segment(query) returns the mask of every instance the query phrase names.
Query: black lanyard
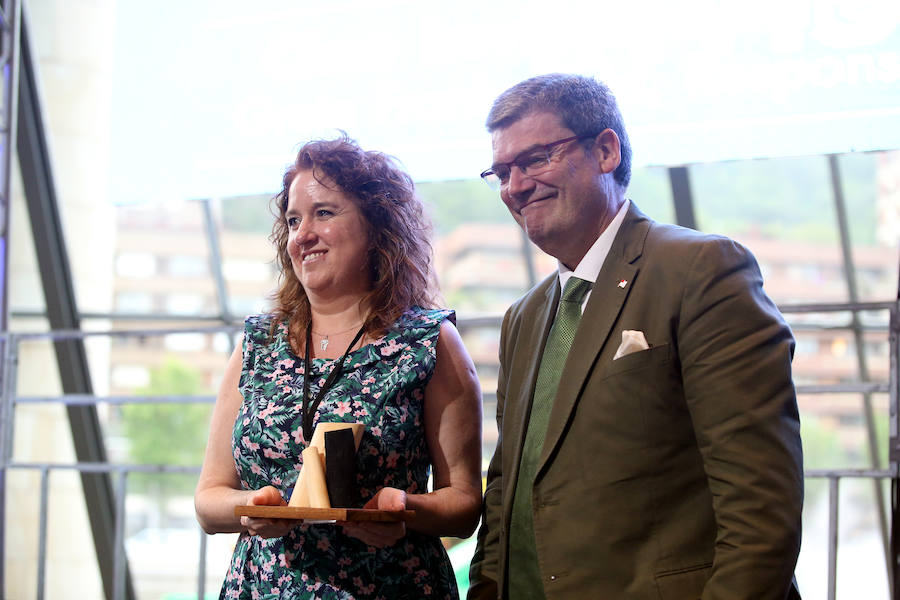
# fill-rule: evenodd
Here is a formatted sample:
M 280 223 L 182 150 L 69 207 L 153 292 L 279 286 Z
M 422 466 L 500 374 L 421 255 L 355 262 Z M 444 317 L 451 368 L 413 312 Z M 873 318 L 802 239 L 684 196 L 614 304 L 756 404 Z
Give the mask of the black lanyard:
M 314 399 L 312 406 L 309 406 L 309 381 L 312 375 L 311 370 L 310 348 L 311 344 L 312 324 L 310 319 L 306 332 L 306 342 L 304 362 L 304 379 L 301 417 L 304 437 L 308 445 L 312 441 L 313 429 L 313 419 L 324 395 L 335 383 L 342 373 L 344 362 L 351 349 L 363 335 L 365 328 L 365 324 L 363 324 L 330 374 Z

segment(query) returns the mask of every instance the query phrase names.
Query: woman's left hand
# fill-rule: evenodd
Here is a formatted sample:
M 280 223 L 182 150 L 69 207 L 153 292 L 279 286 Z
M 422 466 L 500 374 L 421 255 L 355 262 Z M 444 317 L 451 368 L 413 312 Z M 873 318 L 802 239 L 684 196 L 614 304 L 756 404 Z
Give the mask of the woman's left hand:
M 357 522 L 339 522 L 346 534 L 356 538 L 371 546 L 382 548 L 391 546 L 406 535 L 406 525 L 403 521 L 388 523 L 365 521 Z M 406 509 L 407 497 L 406 492 L 395 488 L 385 487 L 378 491 L 362 508 L 367 509 L 375 509 L 397 511 Z

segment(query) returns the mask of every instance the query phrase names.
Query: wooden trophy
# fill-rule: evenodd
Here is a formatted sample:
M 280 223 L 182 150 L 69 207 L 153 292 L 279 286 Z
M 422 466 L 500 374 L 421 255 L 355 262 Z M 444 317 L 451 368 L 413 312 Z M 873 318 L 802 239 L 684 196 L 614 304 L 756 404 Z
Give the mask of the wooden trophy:
M 310 445 L 302 452 L 303 465 L 289 501 L 289 507 L 333 508 L 332 500 L 339 500 L 330 498 L 328 480 L 336 482 L 332 487 L 346 489 L 348 480 L 352 479 L 350 486 L 355 490 L 355 456 L 365 428 L 363 423 L 318 423 L 315 428 Z M 337 438 L 343 438 L 343 442 L 332 443 L 332 450 L 335 454 L 329 478 L 329 474 L 326 438 L 331 438 L 331 434 L 337 434 Z M 347 493 L 333 507 L 348 508 L 358 508 L 345 505 Z M 339 434 L 348 430 L 352 435 L 352 448 L 348 447 L 346 434 Z
M 414 517 L 416 511 L 410 510 L 393 511 L 357 508 L 361 502 L 356 480 L 356 455 L 365 427 L 363 423 L 319 423 L 315 428 L 310 445 L 302 452 L 303 464 L 287 506 L 237 506 L 234 510 L 235 516 L 244 516 L 303 520 L 312 523 L 343 521 L 379 521 L 384 522 L 405 521 Z

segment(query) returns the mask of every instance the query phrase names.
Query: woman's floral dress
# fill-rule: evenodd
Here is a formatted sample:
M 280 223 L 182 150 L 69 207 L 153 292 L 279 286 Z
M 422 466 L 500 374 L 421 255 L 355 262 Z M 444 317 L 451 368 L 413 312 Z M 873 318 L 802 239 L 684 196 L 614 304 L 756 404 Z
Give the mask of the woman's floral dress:
M 458 598 L 452 567 L 439 538 L 411 531 L 393 546 L 379 550 L 345 534 L 339 525 L 298 525 L 284 538 L 266 539 L 241 533 L 219 598 L 264 599 L 343 599 Z M 357 455 L 357 478 L 363 503 L 384 486 L 399 488 L 409 493 L 425 493 L 431 465 L 424 432 L 424 390 L 434 370 L 438 335 L 442 321 L 454 314 L 447 310 L 427 310 L 416 307 L 405 313 L 384 337 L 347 355 L 343 375 L 321 401 L 314 422 L 362 422 L 367 425 Z M 302 465 L 301 451 L 308 446 L 302 432 L 301 411 L 304 371 L 303 360 L 293 353 L 288 342 L 286 324 L 280 324 L 270 340 L 270 316 L 260 315 L 246 318 L 240 388 L 244 399 L 233 429 L 233 454 L 243 489 L 275 486 L 287 501 Z M 336 359 L 312 359 L 311 400 L 335 365 Z

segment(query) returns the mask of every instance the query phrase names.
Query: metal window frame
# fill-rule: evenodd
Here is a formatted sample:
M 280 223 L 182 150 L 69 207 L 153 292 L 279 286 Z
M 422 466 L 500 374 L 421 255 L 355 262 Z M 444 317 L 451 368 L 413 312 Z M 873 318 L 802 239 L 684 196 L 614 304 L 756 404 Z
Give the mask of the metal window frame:
M 20 13 L 18 0 L 4 0 L 0 9 L 0 63 L 2 82 L 2 111 L 0 120 L 0 333 L 8 330 L 9 312 L 8 298 L 10 229 L 10 201 L 12 158 L 12 140 L 16 139 L 18 100 L 18 52 L 20 32 Z M 7 530 L 4 516 L 6 511 L 5 470 L 0 470 L 0 583 L 4 580 L 4 553 Z M 0 383 L 8 381 L 7 364 L 5 360 L 0 367 Z M 0 357 L 5 357 L 8 348 L 4 340 L 0 339 Z M 5 406 L 0 406 L 0 428 L 6 421 Z M 0 438 L 0 452 L 2 452 L 2 438 Z M 0 588 L 0 597 L 5 592 Z

